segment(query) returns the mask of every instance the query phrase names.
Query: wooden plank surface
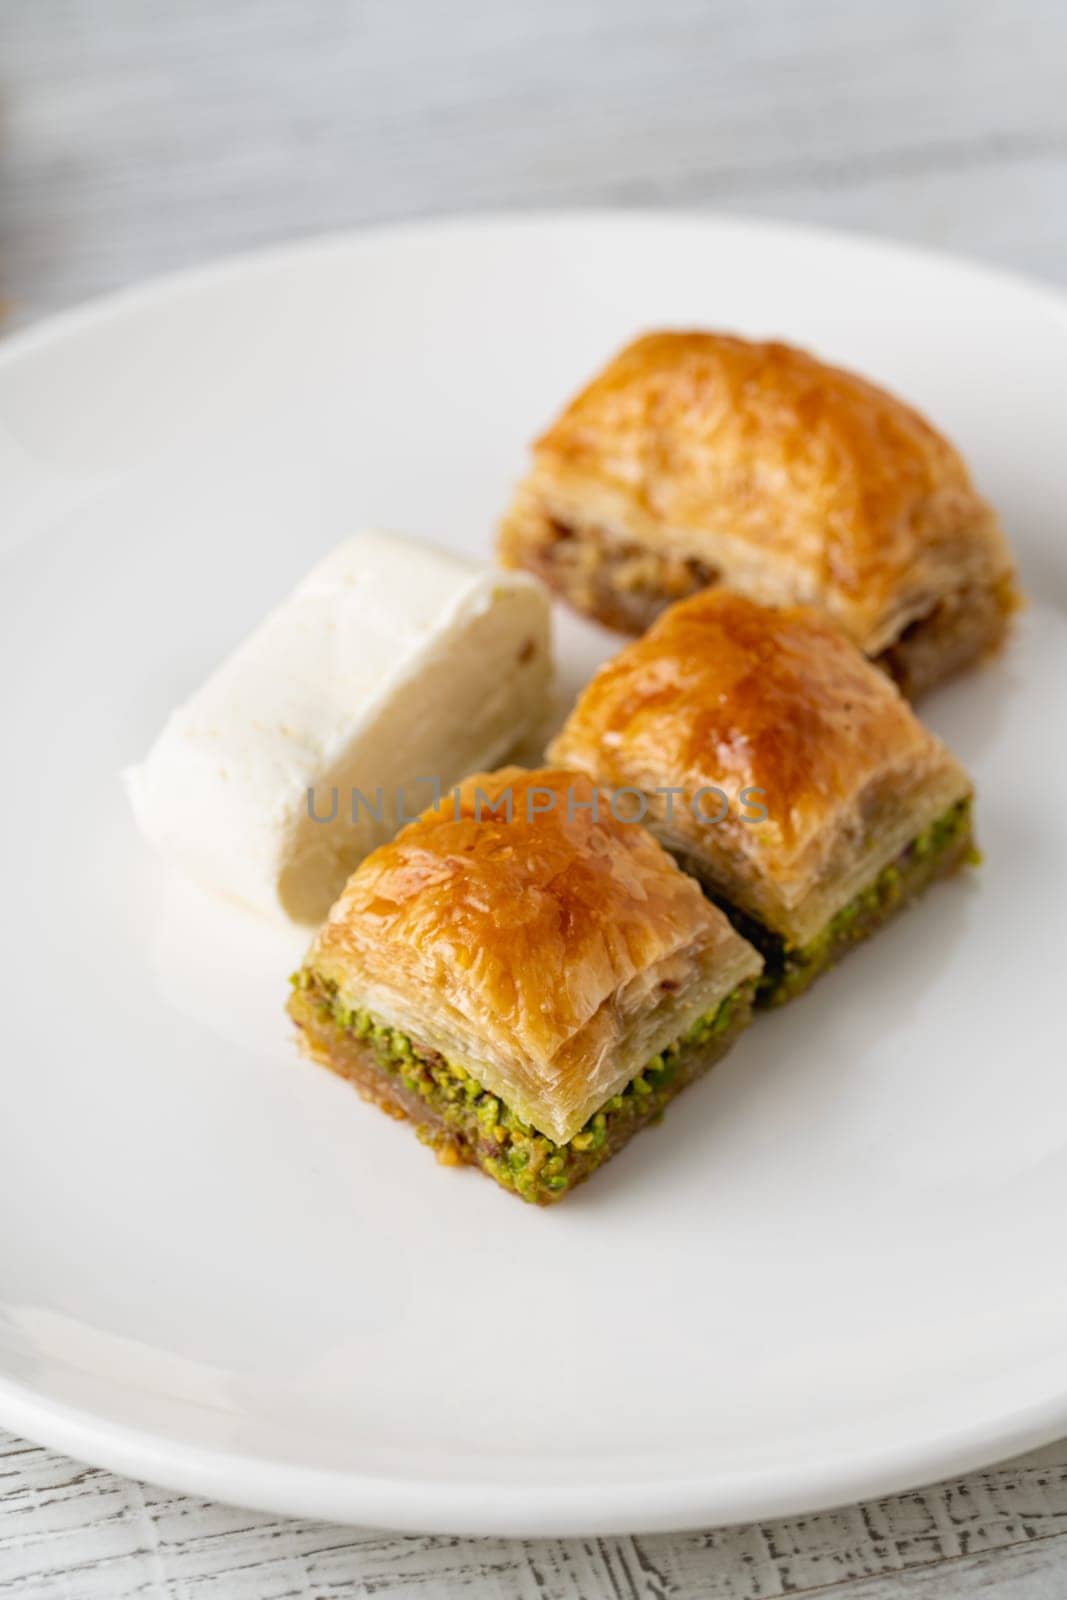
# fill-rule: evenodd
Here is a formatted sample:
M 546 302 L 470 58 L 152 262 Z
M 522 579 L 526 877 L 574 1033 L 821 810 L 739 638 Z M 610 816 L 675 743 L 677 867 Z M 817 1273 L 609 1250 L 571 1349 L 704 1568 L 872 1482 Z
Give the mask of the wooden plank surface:
M 6 0 L 0 6 L 0 272 L 11 326 L 147 274 L 269 241 L 390 218 L 488 208 L 634 203 L 713 207 L 859 228 L 967 253 L 1067 284 L 1067 6 L 1059 0 L 602 0 Z M 471 1600 L 701 1596 L 737 1600 L 830 1594 L 845 1600 L 1063 1599 L 1067 1594 L 1067 1442 L 967 1479 L 829 1514 L 677 1537 L 517 1542 L 397 1537 L 259 1516 L 140 1486 L 0 1434 L 0 1596 L 268 1600 L 285 1597 L 470 1595 Z
M 0 1443 L 0 1595 L 89 1600 L 190 1600 L 211 1592 L 233 1600 L 326 1600 L 326 1596 L 381 1595 L 395 1599 L 459 1593 L 473 1600 L 600 1600 L 668 1600 L 689 1596 L 718 1600 L 782 1600 L 788 1596 L 832 1595 L 838 1600 L 952 1600 L 995 1593 L 1016 1600 L 1062 1600 L 1067 1590 L 1067 1447 L 1060 1445 L 967 1479 L 826 1514 L 686 1535 L 533 1541 L 403 1537 L 324 1524 L 288 1521 L 219 1506 L 123 1480 L 14 1439 Z

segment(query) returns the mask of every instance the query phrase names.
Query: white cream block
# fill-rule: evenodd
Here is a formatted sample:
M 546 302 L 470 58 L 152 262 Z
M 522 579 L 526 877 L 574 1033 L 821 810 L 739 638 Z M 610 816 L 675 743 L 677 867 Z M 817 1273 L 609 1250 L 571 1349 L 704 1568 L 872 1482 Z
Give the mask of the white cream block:
M 170 717 L 144 762 L 125 774 L 137 822 L 152 845 L 205 887 L 261 912 L 309 923 L 320 922 L 358 861 L 434 798 L 434 780 L 445 790 L 471 771 L 491 768 L 537 734 L 546 716 L 552 673 L 548 596 L 538 581 L 477 563 L 406 536 L 366 530 L 337 546 Z

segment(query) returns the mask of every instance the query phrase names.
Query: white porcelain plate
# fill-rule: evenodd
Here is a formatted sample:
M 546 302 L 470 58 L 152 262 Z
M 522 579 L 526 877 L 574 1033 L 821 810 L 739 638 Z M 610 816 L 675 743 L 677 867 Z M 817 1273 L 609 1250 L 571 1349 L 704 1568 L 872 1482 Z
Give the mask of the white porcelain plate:
M 1067 653 L 1067 313 L 1052 294 L 958 263 L 853 239 L 739 222 L 667 216 L 581 215 L 418 226 L 313 243 L 169 280 L 65 317 L 0 347 L 0 704 L 4 742 L 0 867 L 4 1098 L 0 1140 L 0 1421 L 72 1455 L 195 1493 L 271 1509 L 411 1530 L 535 1534 L 671 1528 L 806 1510 L 936 1478 L 1067 1432 L 1067 759 L 1064 742 Z M 962 446 L 1016 543 L 1031 603 L 1008 655 L 929 701 L 924 711 L 978 776 L 984 868 L 933 893 L 791 1008 L 757 1022 L 726 1062 L 590 1183 L 553 1211 L 523 1207 L 476 1173 L 440 1169 L 414 1138 L 294 1050 L 282 1004 L 304 944 L 169 877 L 134 833 L 118 772 L 142 753 L 167 712 L 328 547 L 362 523 L 419 531 L 483 555 L 531 436 L 596 365 L 638 329 L 699 324 L 790 338 L 885 382 L 924 409 Z M 606 633 L 560 618 L 565 677 L 574 687 L 613 645 Z

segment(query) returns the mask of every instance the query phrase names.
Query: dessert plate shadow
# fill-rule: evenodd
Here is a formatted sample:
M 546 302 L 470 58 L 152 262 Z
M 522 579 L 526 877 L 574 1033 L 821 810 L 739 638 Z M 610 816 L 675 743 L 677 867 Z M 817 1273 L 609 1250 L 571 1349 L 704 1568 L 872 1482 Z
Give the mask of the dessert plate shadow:
M 0 1138 L 0 1422 L 77 1457 L 198 1494 L 283 1512 L 416 1531 L 535 1535 L 669 1529 L 806 1511 L 956 1473 L 1067 1432 L 1067 1292 L 1061 1262 L 1067 1186 L 1067 1025 L 1061 1000 L 1067 940 L 1067 759 L 1063 739 L 1067 628 L 1065 396 L 1067 311 L 1054 294 L 979 268 L 868 241 L 750 222 L 666 215 L 578 214 L 434 223 L 317 241 L 173 278 L 68 315 L 0 345 L 0 706 L 8 742 L 0 837 L 0 950 L 7 979 L 6 1102 Z M 977 776 L 982 870 L 942 886 L 791 1008 L 759 1020 L 720 1067 L 584 1188 L 550 1212 L 523 1207 L 473 1172 L 442 1171 L 410 1136 L 296 1053 L 282 1007 L 304 942 L 167 875 L 136 836 L 118 774 L 142 754 L 167 713 L 326 549 L 362 524 L 407 529 L 484 556 L 531 437 L 584 377 L 641 328 L 700 325 L 785 337 L 881 381 L 921 407 L 958 443 L 1004 518 L 1031 601 L 1006 656 L 923 702 L 922 712 Z M 618 642 L 590 625 L 557 618 L 564 699 Z

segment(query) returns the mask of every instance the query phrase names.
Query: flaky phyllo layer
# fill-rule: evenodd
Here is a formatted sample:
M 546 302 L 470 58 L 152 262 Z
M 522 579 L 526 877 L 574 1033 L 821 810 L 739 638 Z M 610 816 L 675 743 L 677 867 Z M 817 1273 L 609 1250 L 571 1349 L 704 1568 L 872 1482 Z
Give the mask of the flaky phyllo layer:
M 353 1012 L 366 1012 L 461 1067 L 546 1137 L 564 1144 L 654 1056 L 760 969 L 762 960 L 641 826 L 619 822 L 602 806 L 592 814 L 593 785 L 580 775 L 549 769 L 533 772 L 512 768 L 470 778 L 458 795 L 426 814 L 361 864 L 313 945 L 307 968 Z M 555 797 L 555 806 L 528 817 L 523 802 L 530 788 Z M 478 793 L 494 801 L 511 791 L 512 820 L 478 807 Z
M 593 1009 L 587 1021 L 549 1057 L 509 1048 L 504 1029 L 474 1020 L 458 1003 L 438 1001 L 430 1005 L 382 980 L 353 985 L 350 977 L 339 991 L 347 1007 L 369 1011 L 390 1027 L 412 1034 L 475 1076 L 536 1128 L 558 1142 L 566 1142 L 605 1101 L 634 1077 L 644 1062 L 708 1012 L 759 966 L 740 939 L 726 962 L 711 963 L 705 951 L 690 947 L 671 954 L 629 981 Z
M 895 687 L 825 617 L 805 607 L 768 608 L 725 590 L 709 589 L 668 609 L 647 633 L 605 664 L 586 687 L 550 751 L 551 758 L 610 788 L 635 787 L 648 797 L 647 824 L 665 846 L 714 892 L 797 945 L 808 941 L 917 835 L 972 790 L 969 778 L 942 743 L 923 726 Z M 720 823 L 708 825 L 689 802 L 707 786 L 719 787 L 733 802 Z M 755 823 L 736 801 L 745 792 L 760 794 L 765 815 Z
M 433 1147 L 444 1164 L 473 1164 L 526 1201 L 550 1205 L 586 1178 L 662 1112 L 679 1091 L 708 1069 L 749 1021 L 755 980 L 747 980 L 661 1051 L 646 1060 L 640 1072 L 596 1110 L 570 1139 L 560 1144 L 542 1134 L 464 1068 L 365 1011 L 352 1011 L 307 968 L 294 975 L 290 1012 L 302 1032 L 307 1052 L 355 1084 L 364 1096 L 392 1114 L 411 1118 L 421 1139 Z
M 996 514 L 978 493 L 957 450 L 916 412 L 873 384 L 785 345 L 692 330 L 649 333 L 625 348 L 569 403 L 535 444 L 531 468 L 502 524 L 499 549 L 503 564 L 533 569 L 580 609 L 630 631 L 642 631 L 658 609 L 705 583 L 721 583 L 767 605 L 812 604 L 826 612 L 859 648 L 873 657 L 901 640 L 906 631 L 962 591 L 1002 599 L 968 642 L 944 640 L 923 667 L 930 682 L 996 642 L 1014 600 L 1013 561 Z
M 972 837 L 972 801 L 967 797 L 957 803 L 921 832 L 825 922 L 817 934 L 802 944 L 794 943 L 731 906 L 724 906 L 740 932 L 758 948 L 766 961 L 756 992 L 759 1005 L 775 1006 L 799 995 L 823 972 L 921 894 L 932 881 L 980 858 Z

